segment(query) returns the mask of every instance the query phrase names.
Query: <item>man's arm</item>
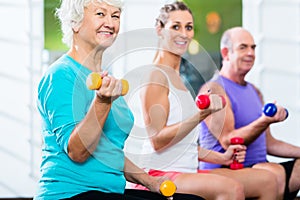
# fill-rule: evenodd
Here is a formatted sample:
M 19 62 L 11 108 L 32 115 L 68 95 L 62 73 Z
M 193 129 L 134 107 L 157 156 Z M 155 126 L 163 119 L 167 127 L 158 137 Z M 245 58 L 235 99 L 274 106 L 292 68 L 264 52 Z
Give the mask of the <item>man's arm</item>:
M 212 94 L 216 94 L 223 95 L 226 100 L 226 105 L 224 109 L 212 114 L 205 119 L 205 122 L 209 129 L 212 134 L 217 138 L 224 149 L 227 149 L 230 144 L 230 139 L 233 137 L 242 137 L 246 143 L 243 144 L 247 145 L 251 143 L 259 137 L 262 133 L 264 131 L 268 128 L 270 124 L 284 120 L 285 116 L 282 112 L 284 108 L 280 107 L 279 106 L 278 111 L 274 117 L 268 117 L 263 114 L 256 120 L 246 126 L 242 127 L 238 129 L 235 129 L 235 123 L 234 116 L 230 100 L 226 94 L 224 90 L 219 84 L 214 82 L 211 82 L 201 88 L 200 93 L 203 92 L 209 88 Z
M 267 140 L 267 151 L 269 155 L 271 155 L 284 158 L 300 158 L 300 147 L 293 145 L 283 141 L 279 140 L 275 138 L 271 135 L 270 128 L 268 128 L 266 132 Z
M 277 139 L 272 136 L 271 131 L 269 126 L 266 130 L 267 146 L 267 153 L 270 155 L 285 158 L 300 158 L 300 147 L 293 145 Z M 258 88 L 254 86 L 262 102 L 263 102 L 263 98 L 262 94 Z

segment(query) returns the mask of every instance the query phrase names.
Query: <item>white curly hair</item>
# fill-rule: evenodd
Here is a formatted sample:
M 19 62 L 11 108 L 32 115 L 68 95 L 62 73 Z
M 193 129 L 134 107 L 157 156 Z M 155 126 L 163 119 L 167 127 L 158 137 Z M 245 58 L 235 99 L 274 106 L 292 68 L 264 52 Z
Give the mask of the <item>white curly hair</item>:
M 73 29 L 75 27 L 79 26 L 81 23 L 83 19 L 84 15 L 84 8 L 93 2 L 100 2 L 100 3 L 104 2 L 108 4 L 116 7 L 122 10 L 123 4 L 123 0 L 61 0 L 61 7 L 56 9 L 56 15 L 59 19 L 61 24 L 61 28 L 63 35 L 62 41 L 69 47 L 72 45 Z

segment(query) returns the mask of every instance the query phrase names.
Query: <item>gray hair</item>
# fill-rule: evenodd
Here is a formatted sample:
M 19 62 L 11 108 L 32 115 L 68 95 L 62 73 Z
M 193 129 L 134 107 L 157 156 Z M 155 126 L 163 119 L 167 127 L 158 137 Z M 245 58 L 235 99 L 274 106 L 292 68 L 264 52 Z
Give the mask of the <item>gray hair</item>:
M 59 19 L 61 24 L 61 28 L 63 35 L 62 41 L 69 47 L 72 45 L 73 29 L 75 27 L 81 26 L 80 25 L 84 16 L 84 8 L 88 6 L 90 3 L 95 2 L 104 2 L 112 6 L 114 6 L 122 10 L 123 5 L 123 1 L 121 0 L 61 0 L 61 6 L 56 11 L 56 15 Z
M 232 50 L 233 46 L 232 40 L 233 34 L 237 31 L 245 31 L 249 33 L 251 35 L 249 31 L 246 29 L 242 27 L 238 26 L 234 27 L 233 27 L 226 30 L 223 34 L 220 41 L 220 49 L 227 48 L 230 50 Z
M 220 49 L 226 48 L 231 49 L 232 49 L 231 33 L 231 30 L 233 29 L 229 29 L 225 31 L 222 36 L 220 42 Z

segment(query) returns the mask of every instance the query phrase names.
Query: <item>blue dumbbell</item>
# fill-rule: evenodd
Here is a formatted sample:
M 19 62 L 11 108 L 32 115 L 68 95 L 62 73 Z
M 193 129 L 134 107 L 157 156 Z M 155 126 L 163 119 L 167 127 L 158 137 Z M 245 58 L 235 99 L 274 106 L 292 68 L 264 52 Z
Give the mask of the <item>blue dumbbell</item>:
M 275 104 L 273 103 L 267 103 L 263 108 L 263 113 L 267 116 L 272 117 L 276 114 L 277 110 L 277 108 Z M 286 118 L 287 118 L 289 114 L 287 109 L 285 109 L 286 111 Z

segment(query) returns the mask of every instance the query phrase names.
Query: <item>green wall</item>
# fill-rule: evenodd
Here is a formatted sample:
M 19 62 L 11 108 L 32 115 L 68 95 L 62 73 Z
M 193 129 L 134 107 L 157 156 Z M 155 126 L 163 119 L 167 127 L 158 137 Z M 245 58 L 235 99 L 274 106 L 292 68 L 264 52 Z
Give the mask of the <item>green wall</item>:
M 193 13 L 194 17 L 195 27 L 195 39 L 203 46 L 206 51 L 211 52 L 219 51 L 219 42 L 221 35 L 225 29 L 234 26 L 242 26 L 242 0 L 183 0 L 191 9 Z M 209 33 L 209 32 L 206 26 L 206 15 L 211 11 L 215 11 L 220 14 L 221 20 L 221 24 L 220 29 L 217 33 L 213 34 Z
M 61 42 L 62 36 L 60 27 L 60 23 L 59 21 L 55 15 L 55 10 L 60 4 L 60 0 L 44 0 L 44 31 L 45 37 L 44 48 L 48 50 L 57 51 L 65 50 L 68 48 Z
M 242 0 L 183 0 L 191 9 L 194 15 L 195 21 L 195 39 L 203 46 L 206 51 L 210 52 L 215 53 L 219 51 L 219 42 L 222 32 L 226 29 L 233 26 L 242 25 Z M 60 29 L 60 25 L 58 20 L 55 16 L 55 8 L 59 6 L 61 0 L 44 0 L 45 22 L 45 49 L 57 51 L 68 49 L 61 41 L 62 35 Z M 219 32 L 213 34 L 209 33 L 206 27 L 206 16 L 210 11 L 215 11 L 219 13 L 222 21 L 221 26 Z
M 195 55 L 187 54 L 186 57 L 189 62 L 182 60 L 180 71 L 186 86 L 194 97 L 198 94 L 199 88 L 207 81 L 211 79 L 215 72 L 216 68 L 219 69 L 221 68 L 221 58 L 219 46 L 220 39 L 223 32 L 228 28 L 235 26 L 242 26 L 242 0 L 183 0 L 191 9 L 193 13 L 194 19 L 195 39 L 204 49 L 200 48 L 200 52 Z M 208 28 L 206 20 L 207 15 L 212 12 L 216 12 L 221 19 L 221 23 L 217 32 L 210 32 Z

